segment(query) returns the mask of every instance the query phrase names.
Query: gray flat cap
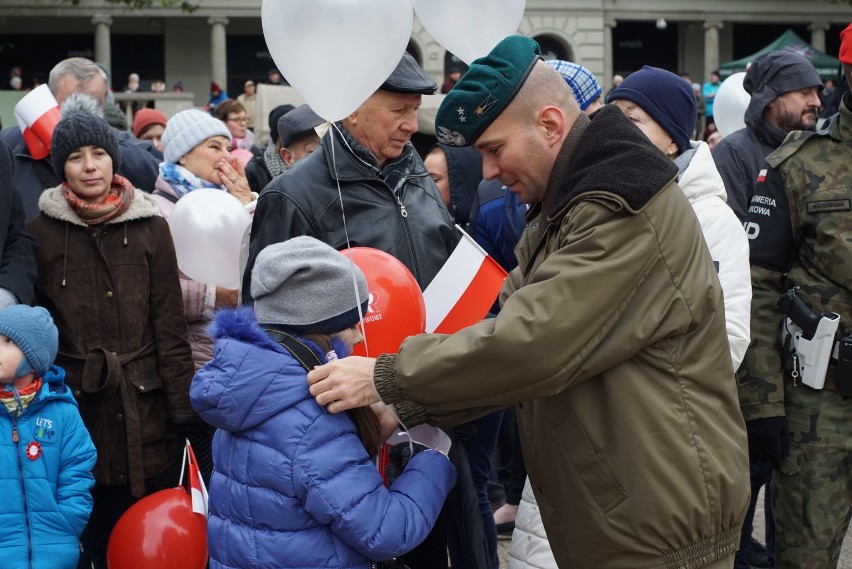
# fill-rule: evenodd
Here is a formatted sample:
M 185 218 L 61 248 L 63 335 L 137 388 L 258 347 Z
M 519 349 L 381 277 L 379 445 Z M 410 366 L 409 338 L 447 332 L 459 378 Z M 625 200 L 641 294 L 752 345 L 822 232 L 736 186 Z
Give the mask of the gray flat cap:
M 379 89 L 398 93 L 411 94 L 434 94 L 438 86 L 427 73 L 422 69 L 413 56 L 406 52 L 397 66 L 385 82 Z

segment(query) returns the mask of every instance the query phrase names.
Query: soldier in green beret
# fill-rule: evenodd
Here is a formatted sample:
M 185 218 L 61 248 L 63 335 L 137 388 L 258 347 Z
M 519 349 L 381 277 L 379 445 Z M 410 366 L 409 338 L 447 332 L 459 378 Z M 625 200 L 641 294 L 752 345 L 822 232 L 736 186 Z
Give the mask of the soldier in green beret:
M 512 35 L 474 63 L 446 97 L 436 117 L 436 131 L 441 143 L 458 146 L 472 145 L 483 153 L 483 177 L 499 180 L 529 205 L 528 225 L 516 250 L 519 264 L 506 281 L 499 315 L 450 335 L 424 334 L 407 339 L 396 354 L 382 354 L 378 359 L 348 358 L 314 369 L 307 378 L 316 401 L 334 413 L 380 400 L 393 405 L 406 427 L 424 422 L 447 427 L 516 403 L 525 462 L 554 556 L 559 567 L 630 568 L 731 568 L 749 495 L 747 445 L 726 334 L 722 291 L 693 209 L 676 183 L 677 167 L 615 106 L 606 106 L 589 116 L 583 114 L 561 75 L 543 62 L 538 44 L 528 38 Z
M 761 229 L 760 239 L 785 256 L 779 260 L 780 268 L 756 259 L 752 249 L 752 279 L 755 284 L 751 328 L 769 341 L 750 346 L 741 383 L 744 411 L 748 417 L 783 423 L 789 442 L 782 445 L 772 478 L 773 512 L 775 523 L 775 568 L 836 568 L 852 514 L 852 112 L 852 95 L 845 93 L 838 112 L 821 131 L 793 131 L 765 160 L 783 179 L 783 191 L 752 202 L 747 222 Z M 825 349 L 820 359 L 810 359 L 814 344 L 791 341 L 788 332 L 805 326 L 794 317 L 788 321 L 778 301 L 782 294 L 795 287 L 799 299 L 818 317 L 828 313 L 836 330 L 821 341 Z M 841 34 L 840 56 L 846 81 L 852 83 L 852 23 Z M 825 366 L 816 384 L 806 368 L 816 369 Z

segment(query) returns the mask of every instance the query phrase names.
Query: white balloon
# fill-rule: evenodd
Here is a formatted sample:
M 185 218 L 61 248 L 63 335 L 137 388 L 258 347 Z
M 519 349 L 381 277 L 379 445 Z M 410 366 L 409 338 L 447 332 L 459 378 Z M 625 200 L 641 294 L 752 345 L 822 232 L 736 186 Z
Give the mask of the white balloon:
M 475 59 L 488 54 L 494 46 L 507 36 L 515 34 L 523 17 L 525 6 L 525 0 L 414 0 L 414 10 L 426 30 L 436 41 L 453 54 L 468 64 Z
M 746 72 L 740 72 L 730 75 L 720 86 L 713 100 L 713 116 L 717 129 L 723 137 L 741 129 L 745 128 L 744 116 L 751 97 L 745 90 L 743 86 L 743 80 Z
M 452 445 L 452 441 L 446 432 L 438 428 L 425 424 L 420 424 L 406 431 L 399 431 L 393 434 L 385 443 L 392 445 L 411 440 L 433 449 L 448 453 Z
M 192 191 L 182 197 L 176 204 L 168 220 L 176 252 L 178 266 L 187 276 L 202 283 L 228 289 L 238 289 L 241 279 L 239 268 L 240 247 L 243 234 L 251 221 L 251 217 L 239 200 L 222 190 L 206 188 Z
M 283 75 L 318 115 L 328 121 L 343 119 L 357 109 L 390 75 L 400 61 L 409 42 L 413 25 L 413 0 L 262 0 L 262 28 L 270 54 Z

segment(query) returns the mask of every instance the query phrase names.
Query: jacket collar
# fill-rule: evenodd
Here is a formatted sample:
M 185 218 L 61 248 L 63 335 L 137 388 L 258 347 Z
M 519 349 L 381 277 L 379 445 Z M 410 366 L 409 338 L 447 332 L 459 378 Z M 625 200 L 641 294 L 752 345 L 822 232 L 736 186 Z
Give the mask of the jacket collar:
M 831 137 L 843 142 L 852 147 L 852 93 L 847 92 L 842 99 L 838 113 L 832 117 L 831 122 L 828 128 Z
M 45 190 L 41 195 L 38 203 L 40 211 L 46 216 L 78 226 L 88 227 L 75 213 L 62 195 L 61 185 Z M 158 204 L 147 194 L 136 188 L 129 208 L 124 213 L 106 223 L 108 225 L 158 216 L 160 212 Z
M 341 122 L 337 122 L 331 126 L 322 141 L 322 147 L 331 177 L 341 182 L 348 182 L 366 179 L 378 179 L 386 180 L 389 176 L 393 172 L 410 165 L 408 176 L 420 176 L 425 175 L 426 171 L 420 160 L 414 160 L 416 152 L 412 143 L 408 142 L 400 157 L 386 163 L 383 167 L 379 167 L 377 160 L 367 148 L 357 142 Z
M 655 147 L 639 129 L 629 121 L 616 106 L 607 105 L 588 117 L 580 115 L 571 129 L 555 162 L 541 211 L 548 223 L 558 223 L 577 199 L 590 194 L 619 202 L 627 210 L 635 213 L 641 210 L 654 195 L 677 176 L 678 170 L 674 163 Z
M 704 198 L 716 196 L 727 202 L 727 195 L 724 184 L 713 159 L 708 145 L 702 141 L 692 141 L 690 150 L 682 154 L 675 160 L 675 164 L 680 168 L 680 174 L 678 180 L 678 184 L 688 199 L 692 203 Z

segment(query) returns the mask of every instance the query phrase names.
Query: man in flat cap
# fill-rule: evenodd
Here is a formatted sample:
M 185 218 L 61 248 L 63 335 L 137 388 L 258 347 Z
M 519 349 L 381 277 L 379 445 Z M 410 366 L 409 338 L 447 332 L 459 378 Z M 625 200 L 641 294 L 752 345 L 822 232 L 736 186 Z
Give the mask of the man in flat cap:
M 748 425 L 764 423 L 781 433 L 753 441 L 749 430 L 749 446 L 762 445 L 757 451 L 776 456 L 771 486 L 775 524 L 775 567 L 821 569 L 836 568 L 852 514 L 852 312 L 852 136 L 852 95 L 845 93 L 838 111 L 820 131 L 804 129 L 791 132 L 778 149 L 765 156 L 769 167 L 780 181 L 779 193 L 773 193 L 749 211 L 748 222 L 761 225 L 759 239 L 766 254 L 757 257 L 752 244 L 752 279 L 755 284 L 752 308 L 752 329 L 760 331 L 763 344 L 750 346 L 742 367 L 749 367 L 740 385 L 741 403 Z M 780 297 L 795 294 L 824 326 L 830 322 L 838 327 L 821 341 L 824 352 L 808 348 L 807 333 L 795 332 L 808 326 L 779 303 Z M 852 82 L 852 23 L 841 34 L 840 58 L 846 80 Z M 807 370 L 821 370 L 816 376 Z
M 300 235 L 311 235 L 339 250 L 347 247 L 347 236 L 344 230 L 344 214 L 351 244 L 376 248 L 393 255 L 410 269 L 423 290 L 444 264 L 460 238 L 436 187 L 409 138 L 418 130 L 417 113 L 423 94 L 433 94 L 437 85 L 420 67 L 412 56 L 406 53 L 386 82 L 352 114 L 329 128 L 318 149 L 283 175 L 269 183 L 261 194 L 255 211 L 250 241 L 248 264 L 244 273 L 243 302 L 250 303 L 248 286 L 255 257 L 264 247 Z M 343 199 L 342 209 L 338 192 L 338 182 Z
M 301 235 L 314 236 L 340 251 L 350 245 L 376 248 L 398 258 L 411 272 L 424 290 L 449 257 L 460 237 L 434 183 L 410 140 L 418 128 L 417 113 L 423 95 L 435 93 L 436 84 L 407 52 L 386 81 L 348 117 L 330 127 L 315 151 L 269 183 L 259 197 L 251 229 L 248 260 L 244 273 L 242 295 L 243 303 L 250 304 L 250 278 L 255 259 L 263 247 Z M 441 519 L 425 542 L 404 557 L 404 562 L 412 569 L 447 569 L 447 534 L 460 535 L 461 543 L 453 547 L 454 565 L 482 569 L 486 546 L 483 525 L 463 444 L 454 444 L 448 456 L 458 471 L 458 482 L 446 502 L 454 515 Z
M 298 161 L 305 158 L 318 148 L 320 139 L 315 129 L 325 121 L 311 109 L 309 105 L 304 104 L 281 116 L 277 123 L 277 128 L 280 146 L 280 156 L 286 168 L 290 168 Z
M 516 250 L 520 266 L 507 279 L 499 315 L 450 335 L 424 334 L 407 339 L 397 354 L 383 354 L 377 359 L 352 357 L 315 369 L 307 376 L 317 402 L 335 412 L 381 400 L 395 406 L 404 424 L 452 425 L 516 403 L 526 466 L 556 561 L 560 567 L 628 568 L 731 568 L 748 499 L 746 441 L 726 335 L 721 287 L 694 213 L 675 181 L 678 169 L 615 107 L 606 106 L 590 116 L 583 114 L 560 74 L 542 62 L 539 46 L 529 38 L 511 35 L 473 65 L 442 103 L 435 122 L 441 142 L 476 146 L 483 154 L 484 178 L 497 178 L 531 206 L 528 225 Z

